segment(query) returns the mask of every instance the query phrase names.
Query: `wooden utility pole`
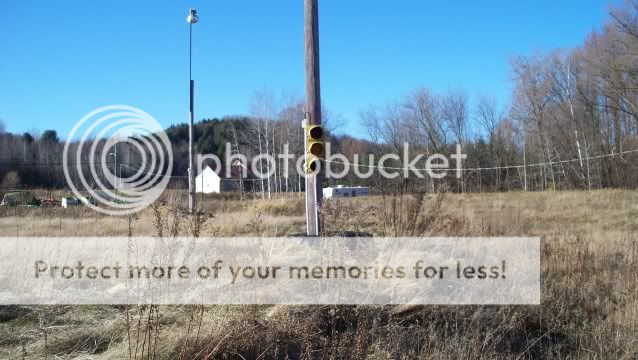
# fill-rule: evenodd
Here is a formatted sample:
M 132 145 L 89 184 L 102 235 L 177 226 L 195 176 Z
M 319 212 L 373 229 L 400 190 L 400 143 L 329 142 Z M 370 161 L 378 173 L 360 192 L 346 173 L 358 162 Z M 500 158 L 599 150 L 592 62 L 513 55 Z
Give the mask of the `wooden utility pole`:
M 318 0 L 304 0 L 305 14 L 305 66 L 306 88 L 306 117 L 305 125 L 321 125 L 322 121 L 321 114 L 320 79 L 319 52 L 318 11 Z M 313 174 L 307 174 L 305 182 L 307 231 L 307 235 L 319 235 L 320 223 L 319 212 L 322 200 L 323 178 L 321 171 L 315 175 Z

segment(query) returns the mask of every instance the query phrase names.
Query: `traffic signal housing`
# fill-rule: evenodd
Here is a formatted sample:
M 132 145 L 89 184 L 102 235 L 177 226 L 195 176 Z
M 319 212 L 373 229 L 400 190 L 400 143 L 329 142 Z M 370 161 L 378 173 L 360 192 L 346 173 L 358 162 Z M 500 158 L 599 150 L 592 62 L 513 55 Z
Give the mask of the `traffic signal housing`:
M 306 164 L 305 162 L 306 173 L 313 173 L 319 169 L 320 169 L 320 162 L 324 159 L 325 153 L 324 130 L 322 125 L 308 125 L 306 128 Z

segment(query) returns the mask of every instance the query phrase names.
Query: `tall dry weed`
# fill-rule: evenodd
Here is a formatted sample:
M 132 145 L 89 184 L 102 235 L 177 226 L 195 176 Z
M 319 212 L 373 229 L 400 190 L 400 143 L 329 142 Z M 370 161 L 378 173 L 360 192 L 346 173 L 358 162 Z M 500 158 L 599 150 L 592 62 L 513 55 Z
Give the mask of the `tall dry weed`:
M 405 237 L 410 237 L 430 235 L 445 235 L 450 236 L 460 234 L 463 230 L 466 222 L 462 214 L 454 214 L 444 211 L 444 206 L 446 198 L 446 194 L 442 192 L 433 195 L 429 195 L 424 192 L 417 192 L 413 194 L 406 194 L 402 193 L 389 195 L 383 195 L 382 218 L 384 236 Z

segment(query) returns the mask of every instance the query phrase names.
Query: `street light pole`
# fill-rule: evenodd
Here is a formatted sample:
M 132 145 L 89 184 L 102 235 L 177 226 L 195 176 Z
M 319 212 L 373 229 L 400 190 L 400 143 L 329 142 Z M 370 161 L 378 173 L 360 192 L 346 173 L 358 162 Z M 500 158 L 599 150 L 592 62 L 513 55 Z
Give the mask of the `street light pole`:
M 189 213 L 194 213 L 196 205 L 195 200 L 195 172 L 194 165 L 195 167 L 194 138 L 194 81 L 192 78 L 192 28 L 193 24 L 197 23 L 199 19 L 195 9 L 190 9 L 187 21 L 189 24 L 189 84 L 190 88 L 189 123 L 189 167 L 188 171 L 189 197 Z
M 113 168 L 115 180 L 114 178 L 114 185 L 116 193 L 117 193 L 118 189 L 118 181 L 117 162 L 117 146 L 115 146 L 115 151 L 114 153 L 110 153 L 109 155 L 114 157 L 114 164 Z

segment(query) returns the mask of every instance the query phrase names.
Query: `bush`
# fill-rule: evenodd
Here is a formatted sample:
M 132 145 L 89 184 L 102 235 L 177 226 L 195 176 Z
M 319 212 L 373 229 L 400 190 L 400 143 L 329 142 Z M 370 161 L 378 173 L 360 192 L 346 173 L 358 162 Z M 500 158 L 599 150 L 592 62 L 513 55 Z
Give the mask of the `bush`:
M 14 171 L 9 171 L 5 176 L 2 182 L 2 187 L 5 188 L 15 188 L 19 187 L 21 183 L 21 179 L 18 173 Z

